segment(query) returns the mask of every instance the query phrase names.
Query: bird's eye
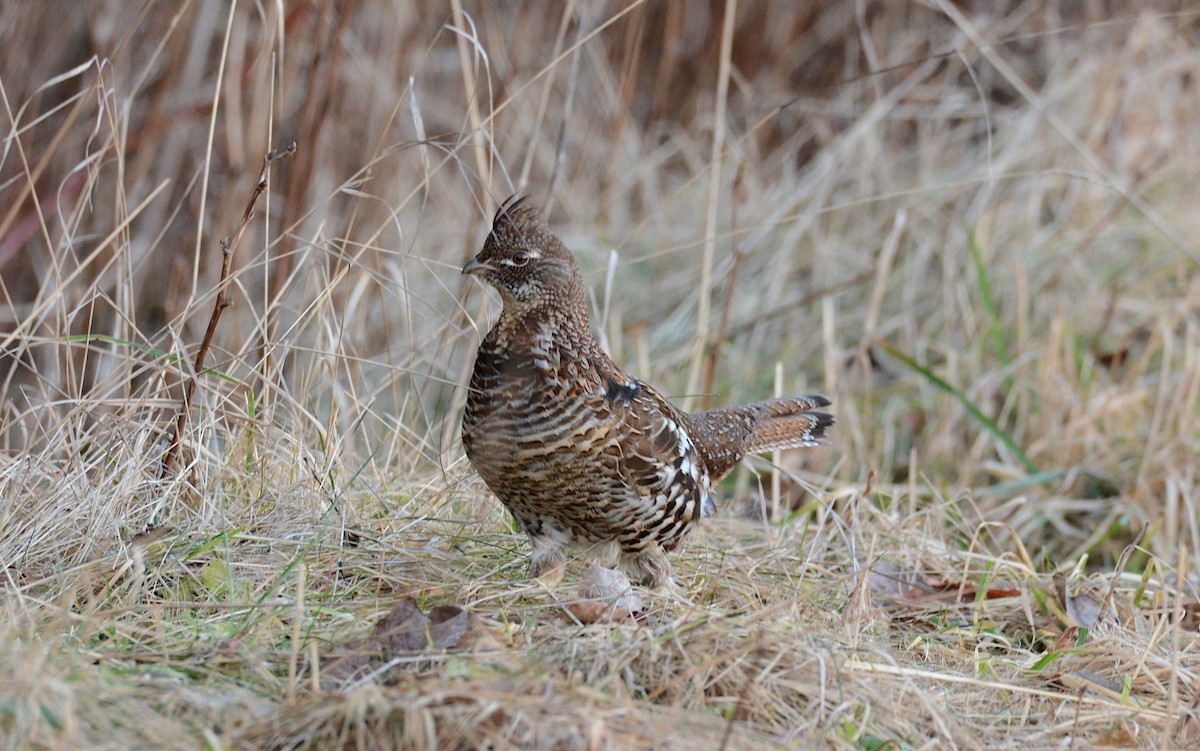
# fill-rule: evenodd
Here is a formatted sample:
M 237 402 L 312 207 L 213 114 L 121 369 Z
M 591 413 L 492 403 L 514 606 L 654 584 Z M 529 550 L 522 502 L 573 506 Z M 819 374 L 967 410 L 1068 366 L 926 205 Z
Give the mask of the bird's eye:
M 517 252 L 512 257 L 512 264 L 517 267 L 520 267 L 526 265 L 530 259 L 529 254 L 524 252 Z

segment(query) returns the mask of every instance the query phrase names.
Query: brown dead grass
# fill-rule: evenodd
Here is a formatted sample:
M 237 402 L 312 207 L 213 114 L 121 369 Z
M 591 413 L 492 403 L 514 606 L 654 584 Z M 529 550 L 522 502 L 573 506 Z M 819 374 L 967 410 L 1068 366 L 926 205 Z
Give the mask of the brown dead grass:
M 9 3 L 0 8 L 0 273 L 0 747 L 29 748 L 1186 748 L 1200 742 L 1197 431 L 1200 420 L 1200 204 L 1199 14 L 1185 3 L 995 4 L 809 3 L 804 7 L 743 0 L 723 35 L 724 4 L 606 2 L 559 6 L 462 2 L 421 9 L 357 0 L 277 5 Z M 675 558 L 678 592 L 646 594 L 641 620 L 580 625 L 566 607 L 583 571 L 573 566 L 554 593 L 523 580 L 526 546 L 463 460 L 456 433 L 467 367 L 497 302 L 462 282 L 457 270 L 479 245 L 490 206 L 513 191 L 531 192 L 581 260 L 595 295 L 596 324 L 617 360 L 673 395 L 710 382 L 719 404 L 812 388 L 833 395 L 839 420 L 833 448 L 781 457 L 780 499 L 761 460 L 727 485 L 721 517 Z M 181 470 L 160 474 L 183 387 L 217 295 L 220 239 L 235 231 L 267 151 L 296 140 L 296 159 L 277 163 L 239 254 L 184 438 Z M 405 597 L 469 610 L 471 627 L 453 649 L 361 655 L 374 623 Z M 338 683 L 333 666 L 348 658 L 375 670 Z M 712 119 L 725 86 L 723 131 Z

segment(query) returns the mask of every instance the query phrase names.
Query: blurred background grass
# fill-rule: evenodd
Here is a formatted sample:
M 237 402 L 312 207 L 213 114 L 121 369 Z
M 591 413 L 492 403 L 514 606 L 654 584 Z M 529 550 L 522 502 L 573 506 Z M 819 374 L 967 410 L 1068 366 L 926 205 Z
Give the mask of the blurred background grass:
M 581 260 L 594 296 L 596 324 L 619 363 L 679 400 L 723 404 L 812 389 L 833 395 L 839 422 L 831 449 L 783 457 L 788 474 L 834 492 L 834 505 L 863 498 L 892 514 L 872 530 L 967 548 L 981 534 L 995 556 L 1027 556 L 1034 570 L 1113 570 L 1124 549 L 1145 529 L 1134 565 L 1196 566 L 1200 540 L 1195 463 L 1200 382 L 1198 299 L 1200 9 L 1190 2 L 809 2 L 514 2 L 78 3 L 53 1 L 0 7 L 0 95 L 5 111 L 0 169 L 0 551 L 15 614 L 28 596 L 69 604 L 90 588 L 74 576 L 99 561 L 125 560 L 138 534 L 170 528 L 206 551 L 241 536 L 287 541 L 324 529 L 341 562 L 349 527 L 394 550 L 426 544 L 421 519 L 468 520 L 480 534 L 504 532 L 506 521 L 463 464 L 456 434 L 467 370 L 498 301 L 462 281 L 457 270 L 478 248 L 495 204 L 514 192 L 530 193 Z M 269 187 L 234 258 L 230 294 L 185 433 L 180 472 L 159 468 L 216 294 L 222 239 L 235 232 L 268 151 L 296 141 L 295 157 L 271 165 Z M 758 474 L 745 471 L 724 490 L 735 518 L 743 498 L 772 494 Z M 806 520 L 828 500 L 784 483 L 784 507 Z M 274 592 L 283 575 L 243 572 L 246 596 Z M 433 567 L 414 581 L 456 580 L 461 571 Z M 165 601 L 199 598 L 172 578 Z

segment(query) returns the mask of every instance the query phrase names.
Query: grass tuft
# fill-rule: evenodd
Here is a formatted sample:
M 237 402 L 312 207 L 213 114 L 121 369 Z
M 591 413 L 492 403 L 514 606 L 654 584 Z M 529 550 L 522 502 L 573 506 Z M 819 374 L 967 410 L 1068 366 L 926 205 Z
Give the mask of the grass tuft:
M 293 4 L 0 4 L 0 748 L 836 748 L 1194 748 L 1200 738 L 1200 481 L 1195 466 L 1200 405 L 1199 144 L 1200 13 L 1175 2 L 996 4 L 880 3 L 659 2 L 402 4 L 361 1 Z M 719 405 L 808 390 L 830 393 L 838 420 L 831 447 L 752 461 L 723 487 L 720 515 L 673 557 L 677 592 L 647 593 L 640 617 L 582 625 L 571 607 L 584 572 L 575 561 L 553 592 L 525 579 L 527 544 L 463 459 L 457 430 L 473 353 L 499 305 L 458 274 L 480 245 L 493 205 L 514 192 L 530 193 L 581 260 L 608 346 L 623 366 L 675 398 Z M 441 629 L 424 648 L 409 623 L 403 648 L 386 627 L 407 602 Z M 276 163 L 251 216 L 243 216 L 267 154 L 296 141 L 295 158 Z

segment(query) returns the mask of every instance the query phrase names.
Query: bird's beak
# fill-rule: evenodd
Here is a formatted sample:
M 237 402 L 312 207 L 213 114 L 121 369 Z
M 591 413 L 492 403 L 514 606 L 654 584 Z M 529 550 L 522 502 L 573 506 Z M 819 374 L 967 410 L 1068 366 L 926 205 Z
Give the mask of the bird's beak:
M 480 274 L 493 269 L 493 267 L 481 261 L 476 257 L 467 263 L 463 268 L 461 273 L 465 275 L 472 274 Z

